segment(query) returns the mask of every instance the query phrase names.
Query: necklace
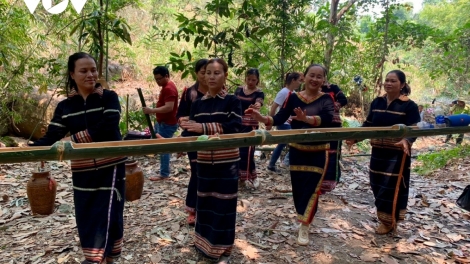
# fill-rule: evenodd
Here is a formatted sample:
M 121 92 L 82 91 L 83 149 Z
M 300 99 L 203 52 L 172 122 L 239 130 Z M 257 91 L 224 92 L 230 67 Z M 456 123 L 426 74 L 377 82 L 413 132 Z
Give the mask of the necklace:
M 245 95 L 249 95 L 253 93 L 258 89 L 254 88 L 256 89 L 248 89 L 245 85 L 243 88 L 243 92 Z
M 324 93 L 320 92 L 317 92 L 317 94 L 312 96 L 311 94 L 310 96 L 304 91 L 302 92 L 301 92 L 303 97 L 308 101 L 313 100 L 313 99 L 318 97 L 322 94 Z

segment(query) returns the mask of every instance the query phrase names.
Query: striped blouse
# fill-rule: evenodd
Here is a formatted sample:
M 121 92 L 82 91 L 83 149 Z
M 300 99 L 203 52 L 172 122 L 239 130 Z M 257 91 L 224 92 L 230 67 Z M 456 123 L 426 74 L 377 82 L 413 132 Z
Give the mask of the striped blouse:
M 242 119 L 241 116 L 241 106 L 240 101 L 235 95 L 228 95 L 225 91 L 221 91 L 220 93 L 213 97 L 209 94 L 204 95 L 203 97 L 193 102 L 191 108 L 190 119 L 202 124 L 204 135 L 225 134 L 240 133 Z M 198 163 L 213 164 L 235 162 L 239 160 L 239 148 L 226 148 L 217 150 L 197 151 L 197 157 Z M 200 135 L 202 134 L 190 133 L 194 136 Z
M 113 91 L 103 89 L 98 86 L 85 100 L 77 92 L 73 91 L 69 94 L 68 98 L 60 102 L 56 108 L 52 119 L 49 125 L 45 136 L 31 144 L 33 146 L 49 146 L 60 140 L 70 133 L 72 141 L 76 143 L 89 143 L 94 142 L 117 141 L 121 141 L 121 134 L 119 128 L 120 115 L 121 109 L 117 94 Z M 124 157 L 110 157 L 108 158 L 99 158 L 95 159 L 89 158 L 70 161 L 72 172 L 77 172 L 100 169 L 124 162 L 128 158 Z

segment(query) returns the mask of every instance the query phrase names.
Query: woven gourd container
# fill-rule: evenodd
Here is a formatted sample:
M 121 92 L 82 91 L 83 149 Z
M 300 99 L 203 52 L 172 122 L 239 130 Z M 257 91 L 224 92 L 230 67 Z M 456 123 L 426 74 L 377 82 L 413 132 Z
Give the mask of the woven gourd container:
M 32 214 L 48 215 L 53 213 L 54 209 L 57 186 L 56 182 L 52 179 L 50 175 L 50 171 L 39 171 L 37 172 L 33 172 L 31 177 L 27 184 L 27 192 L 28 200 L 31 207 Z
M 143 191 L 144 182 L 144 178 L 143 173 L 141 169 L 138 165 L 137 161 L 132 160 L 130 161 L 126 161 L 125 165 L 126 179 L 126 186 L 125 195 L 127 201 L 134 201 L 140 199 Z

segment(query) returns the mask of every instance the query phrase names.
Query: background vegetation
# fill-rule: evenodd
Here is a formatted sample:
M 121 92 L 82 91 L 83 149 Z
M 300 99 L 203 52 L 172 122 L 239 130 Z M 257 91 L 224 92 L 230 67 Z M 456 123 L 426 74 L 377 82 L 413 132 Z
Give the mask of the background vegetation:
M 329 70 L 329 81 L 340 85 L 351 101 L 346 113 L 361 118 L 358 110 L 381 92 L 381 84 L 385 73 L 394 67 L 406 71 L 413 90 L 412 98 L 419 102 L 428 104 L 434 97 L 442 97 L 438 101 L 446 102 L 457 97 L 466 97 L 470 89 L 469 75 L 470 59 L 470 19 L 464 10 L 470 10 L 470 0 L 425 0 L 420 12 L 413 12 L 412 3 L 404 3 L 391 0 L 283 0 L 198 0 L 194 1 L 176 0 L 139 0 L 135 1 L 113 0 L 89 0 L 80 15 L 70 6 L 64 14 L 50 15 L 40 4 L 34 15 L 30 14 L 22 0 L 0 0 L 0 89 L 1 103 L 2 120 L 18 120 L 22 117 L 15 113 L 13 106 L 17 100 L 24 100 L 23 94 L 34 89 L 41 91 L 63 87 L 65 62 L 69 54 L 81 50 L 90 52 L 102 62 L 103 76 L 109 80 L 136 80 L 154 85 L 150 71 L 157 64 L 168 64 L 180 87 L 192 83 L 193 63 L 201 57 L 222 57 L 230 62 L 230 87 L 242 84 L 246 68 L 257 67 L 261 72 L 262 86 L 269 102 L 282 85 L 283 76 L 290 71 L 302 71 L 310 63 L 323 63 Z M 118 65 L 130 72 L 128 78 L 114 77 L 107 71 L 109 64 Z M 363 82 L 359 85 L 352 80 L 360 75 Z

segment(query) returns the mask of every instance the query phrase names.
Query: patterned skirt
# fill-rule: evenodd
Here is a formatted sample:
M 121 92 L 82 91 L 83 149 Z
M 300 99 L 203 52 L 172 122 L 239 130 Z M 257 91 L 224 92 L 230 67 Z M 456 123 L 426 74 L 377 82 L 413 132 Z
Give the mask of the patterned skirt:
M 106 257 L 117 258 L 121 255 L 121 251 L 123 243 L 123 215 L 125 195 L 125 164 L 121 163 L 114 166 L 106 167 L 101 169 L 82 172 L 73 172 L 72 176 L 74 192 L 74 201 L 77 227 L 81 245 L 86 260 L 93 263 L 99 263 Z
M 230 256 L 233 247 L 235 236 L 236 212 L 238 189 L 238 162 L 233 162 L 221 163 L 212 165 L 200 163 L 197 164 L 198 171 L 197 198 L 197 203 L 196 210 L 197 214 L 195 232 L 195 247 L 208 258 L 217 259 L 223 256 Z
M 375 199 L 375 203 L 379 220 L 383 223 L 389 226 L 393 224 L 393 209 L 394 197 L 397 184 L 397 181 L 404 153 L 402 150 L 398 150 L 387 148 L 381 148 L 373 147 L 370 164 L 370 183 Z M 408 155 L 405 161 L 403 173 L 403 178 L 399 184 L 399 189 L 396 203 L 395 216 L 394 215 L 396 221 L 403 220 L 406 213 L 409 192 L 410 172 L 411 159 Z
M 240 150 L 240 160 L 239 167 L 240 165 L 239 175 L 239 179 L 243 181 L 252 181 L 257 178 L 256 165 L 254 159 L 255 146 L 250 146 L 248 147 L 242 147 L 238 150 Z M 247 126 L 243 125 L 242 128 L 241 132 L 244 133 L 250 132 L 257 128 L 258 127 L 252 126 Z
M 250 146 L 248 147 L 241 147 L 240 150 L 240 169 L 239 174 L 240 180 L 245 181 L 245 180 L 252 181 L 257 178 L 256 165 L 254 159 L 255 146 Z
M 323 143 L 307 144 L 302 144 L 290 143 L 290 171 L 294 204 L 298 215 L 298 219 L 301 223 L 308 224 L 312 222 L 317 209 L 318 199 L 321 192 L 321 187 L 323 179 L 325 175 L 328 163 L 328 156 L 329 143 Z
M 322 194 L 333 191 L 340 180 L 341 174 L 341 170 L 339 166 L 339 162 L 341 153 L 341 149 L 342 141 L 330 141 L 330 148 L 328 151 L 328 164 L 326 173 L 322 183 L 321 190 Z
M 191 213 L 195 213 L 196 206 L 197 200 L 197 152 L 188 152 L 187 154 L 189 159 L 190 165 L 191 174 L 190 175 L 190 179 L 187 192 L 186 201 L 186 211 Z

